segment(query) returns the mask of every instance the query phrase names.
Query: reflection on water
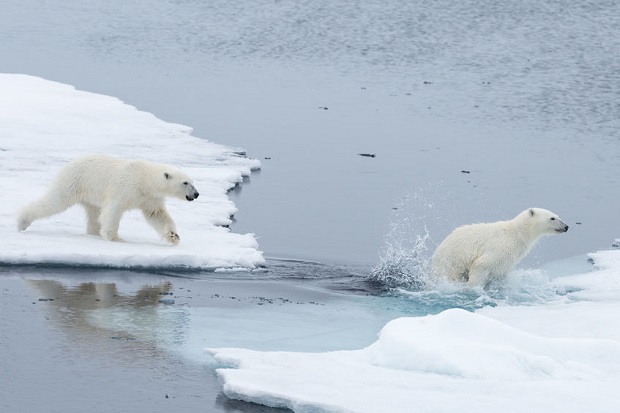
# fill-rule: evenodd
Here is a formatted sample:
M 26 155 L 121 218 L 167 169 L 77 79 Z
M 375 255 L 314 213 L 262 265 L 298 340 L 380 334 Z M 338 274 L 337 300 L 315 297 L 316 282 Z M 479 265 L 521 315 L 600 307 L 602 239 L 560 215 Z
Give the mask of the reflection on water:
M 140 357 L 132 358 L 132 363 L 141 362 L 149 363 L 149 357 L 159 357 L 162 342 L 182 342 L 188 323 L 185 308 L 164 305 L 172 290 L 172 283 L 165 281 L 152 285 L 145 285 L 133 292 L 127 293 L 119 291 L 116 283 L 106 282 L 87 282 L 70 285 L 54 279 L 27 279 L 27 284 L 38 292 L 40 303 L 45 303 L 47 318 L 60 331 L 71 336 L 73 341 L 84 351 L 98 353 L 107 349 L 110 341 L 129 342 L 132 348 L 140 350 Z
M 28 358 L 16 359 L 9 357 L 4 364 L 9 370 L 32 371 L 29 375 L 14 375 L 11 387 L 16 393 L 1 401 L 2 405 L 17 411 L 47 411 L 48 407 L 70 412 L 97 402 L 92 412 L 129 411 L 213 411 L 248 413 L 288 411 L 229 400 L 222 396 L 221 389 L 214 372 L 207 367 L 201 357 L 195 362 L 184 357 L 182 351 L 187 345 L 200 354 L 203 344 L 189 341 L 197 334 L 207 337 L 219 334 L 213 323 L 198 323 L 200 329 L 196 332 L 196 323 L 192 324 L 193 307 L 201 308 L 206 301 L 237 301 L 214 290 L 212 283 L 178 275 L 172 277 L 155 274 L 102 270 L 75 270 L 55 268 L 48 270 L 4 267 L 0 269 L 4 281 L 3 300 L 17 305 L 4 306 L 5 317 L 25 320 L 43 314 L 43 331 L 28 333 L 31 329 L 15 329 L 11 323 L 0 326 L 6 335 L 10 349 L 22 343 Z M 58 381 L 32 399 L 25 396 L 32 383 L 44 383 L 53 378 Z M 235 309 L 226 303 L 219 314 L 222 324 L 230 324 L 229 313 Z M 77 397 L 61 397 L 69 393 L 61 389 L 67 386 L 82 391 Z M 44 337 L 43 352 L 26 344 L 32 340 L 40 340 Z M 257 307 L 259 301 L 253 292 L 252 299 L 240 305 Z M 15 288 L 16 282 L 32 293 L 25 295 Z M 239 295 L 239 289 L 233 286 L 229 289 Z M 28 308 L 28 317 L 19 314 Z M 114 401 L 102 403 L 112 396 Z M 5 341 L 0 338 L 0 350 Z

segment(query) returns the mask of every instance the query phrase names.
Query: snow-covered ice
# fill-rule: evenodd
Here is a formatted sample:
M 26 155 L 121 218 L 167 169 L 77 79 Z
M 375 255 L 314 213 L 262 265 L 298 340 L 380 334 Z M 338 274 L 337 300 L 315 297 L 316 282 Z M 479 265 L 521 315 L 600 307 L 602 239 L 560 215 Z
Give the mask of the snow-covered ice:
M 260 168 L 260 162 L 246 157 L 238 150 L 192 136 L 192 128 L 163 121 L 111 97 L 76 90 L 70 86 L 24 75 L 0 74 L 0 164 L 3 176 L 0 185 L 3 201 L 0 205 L 0 229 L 4 235 L 0 243 L 0 262 L 4 264 L 47 264 L 100 266 L 126 268 L 145 267 L 177 267 L 210 269 L 221 267 L 254 267 L 265 263 L 253 234 L 234 234 L 227 227 L 237 209 L 226 193 L 254 169 Z M 144 220 L 137 211 L 129 211 L 122 219 L 119 233 L 126 243 L 111 243 L 85 233 L 85 213 L 79 206 L 45 220 L 37 221 L 23 233 L 18 233 L 14 214 L 21 206 L 42 195 L 57 171 L 69 160 L 87 153 L 106 153 L 129 159 L 138 158 L 175 165 L 185 170 L 193 179 L 202 196 L 192 204 L 169 198 L 167 205 L 177 225 L 182 243 L 174 247 L 167 245 Z
M 612 250 L 589 254 L 595 264 L 591 272 L 549 278 L 547 283 L 559 292 L 543 303 L 514 305 L 500 302 L 498 306 L 485 306 L 475 311 L 448 309 L 438 314 L 419 317 L 401 317 L 388 322 L 381 331 L 377 341 L 363 349 L 314 353 L 273 351 L 269 352 L 232 348 L 208 348 L 207 353 L 211 355 L 227 396 L 271 406 L 287 407 L 297 412 L 432 412 L 455 411 L 468 412 L 491 411 L 519 412 L 578 411 L 615 412 L 620 409 L 620 330 L 616 327 L 620 312 L 620 251 Z

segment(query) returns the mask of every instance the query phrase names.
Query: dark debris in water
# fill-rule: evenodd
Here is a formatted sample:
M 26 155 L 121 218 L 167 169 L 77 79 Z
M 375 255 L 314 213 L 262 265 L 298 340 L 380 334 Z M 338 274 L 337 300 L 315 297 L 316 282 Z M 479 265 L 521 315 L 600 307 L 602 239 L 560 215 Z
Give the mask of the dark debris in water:
M 210 296 L 212 298 L 227 299 L 235 301 L 244 301 L 254 303 L 261 306 L 266 305 L 307 305 L 307 304 L 319 306 L 324 306 L 325 304 L 313 301 L 308 301 L 292 300 L 287 298 L 281 297 L 276 297 L 254 296 L 242 298 L 234 296 L 226 296 L 216 293 Z
M 136 341 L 136 339 L 131 337 L 119 336 L 110 336 L 109 338 L 113 340 L 119 340 L 132 341 Z

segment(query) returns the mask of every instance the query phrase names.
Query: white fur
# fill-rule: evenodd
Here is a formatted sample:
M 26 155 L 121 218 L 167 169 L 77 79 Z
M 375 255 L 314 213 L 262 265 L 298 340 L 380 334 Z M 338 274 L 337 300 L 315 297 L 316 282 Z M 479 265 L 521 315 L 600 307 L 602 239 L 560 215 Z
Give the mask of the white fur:
M 455 229 L 437 248 L 432 259 L 433 272 L 437 276 L 442 276 L 454 281 L 465 280 L 472 285 L 484 285 L 493 277 L 503 276 L 514 268 L 529 252 L 541 236 L 548 234 L 555 234 L 568 231 L 568 227 L 557 215 L 550 211 L 539 208 L 531 208 L 524 211 L 511 220 L 467 225 Z
M 18 214 L 18 230 L 25 231 L 33 221 L 57 214 L 78 203 L 85 208 L 87 215 L 87 234 L 100 235 L 108 241 L 122 241 L 118 235 L 119 224 L 124 212 L 131 209 L 140 209 L 148 223 L 164 238 L 172 244 L 177 244 L 180 239 L 176 231 L 176 225 L 165 208 L 165 197 L 175 197 L 191 201 L 199 196 L 189 177 L 179 169 L 171 166 L 142 160 L 124 160 L 105 155 L 89 155 L 74 160 L 61 169 L 44 196 L 22 208 Z

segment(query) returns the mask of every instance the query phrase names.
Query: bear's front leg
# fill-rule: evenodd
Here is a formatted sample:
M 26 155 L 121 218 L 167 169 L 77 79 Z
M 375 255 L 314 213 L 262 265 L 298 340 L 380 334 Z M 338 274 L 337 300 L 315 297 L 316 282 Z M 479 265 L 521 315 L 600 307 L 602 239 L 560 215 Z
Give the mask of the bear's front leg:
M 168 242 L 173 245 L 180 243 L 180 238 L 176 230 L 176 226 L 174 221 L 166 210 L 165 206 L 162 205 L 154 209 L 143 209 L 142 211 L 145 218 L 150 225 Z

